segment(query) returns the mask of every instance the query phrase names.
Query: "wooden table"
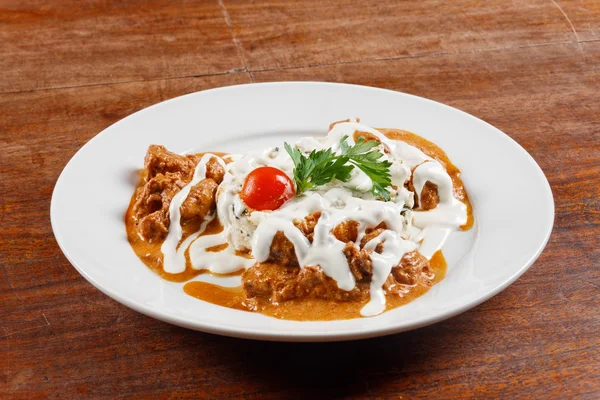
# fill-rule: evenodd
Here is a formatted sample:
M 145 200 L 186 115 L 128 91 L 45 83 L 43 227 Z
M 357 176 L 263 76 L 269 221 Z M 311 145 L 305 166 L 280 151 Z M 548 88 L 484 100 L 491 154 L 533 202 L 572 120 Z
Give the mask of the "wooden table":
M 579 398 L 600 399 L 600 4 L 599 0 L 447 1 L 368 2 L 353 0 L 274 2 L 223 0 L 145 1 L 5 0 L 0 3 L 0 193 L 0 398 L 278 398 Z M 383 87 L 435 99 L 471 113 L 502 129 L 534 156 L 551 183 L 556 203 L 555 229 L 545 251 L 529 271 L 505 291 L 480 306 L 453 319 L 414 331 L 372 340 L 325 344 L 290 344 L 247 341 L 209 335 L 172 326 L 138 314 L 99 292 L 73 269 L 56 244 L 49 221 L 49 205 L 54 183 L 65 164 L 86 141 L 114 122 L 156 102 L 198 90 L 241 83 L 283 80 L 310 80 L 344 82 Z

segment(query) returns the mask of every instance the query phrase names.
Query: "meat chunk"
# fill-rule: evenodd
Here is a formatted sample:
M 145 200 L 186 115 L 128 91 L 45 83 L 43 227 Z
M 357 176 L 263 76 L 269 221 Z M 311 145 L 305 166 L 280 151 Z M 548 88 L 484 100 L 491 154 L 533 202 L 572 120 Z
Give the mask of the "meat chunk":
M 327 299 L 337 301 L 363 300 L 369 297 L 369 287 L 373 274 L 373 265 L 371 257 L 374 251 L 381 253 L 386 243 L 381 243 L 373 250 L 364 249 L 364 244 L 381 234 L 386 229 L 382 227 L 376 227 L 366 234 L 361 247 L 357 247 L 352 241 L 348 241 L 343 251 L 357 284 L 354 289 L 347 291 L 338 288 L 336 281 L 326 275 L 319 266 L 303 266 L 299 268 L 292 244 L 281 231 L 276 234 L 271 247 L 271 255 L 267 263 L 258 263 L 246 270 L 242 276 L 243 287 L 248 298 L 254 300 L 258 299 L 275 303 L 301 298 Z M 419 283 L 430 284 L 433 275 L 429 268 L 429 261 L 416 250 L 404 255 L 398 265 L 393 267 L 390 275 L 384 285 L 384 289 L 387 293 L 402 295 L 409 291 L 409 287 Z
M 287 282 L 293 281 L 299 273 L 299 268 L 280 265 L 278 264 L 258 263 L 246 270 L 242 276 L 242 285 L 247 297 L 256 297 L 266 299 L 270 299 L 276 293 L 284 288 Z
M 345 221 L 339 224 L 332 230 L 332 234 L 339 240 L 343 242 L 356 242 L 358 235 L 358 222 L 353 220 Z
M 147 172 L 147 181 L 159 174 L 164 174 L 171 173 L 180 174 L 182 180 L 189 182 L 192 178 L 195 167 L 199 160 L 197 156 L 191 155 L 182 156 L 171 152 L 161 145 L 150 145 L 146 154 L 144 162 L 145 168 Z
M 294 221 L 294 225 L 303 232 L 303 233 L 309 240 L 312 243 L 314 236 L 314 229 L 317 224 L 319 219 L 321 215 L 321 212 L 315 212 L 310 214 L 302 220 L 298 221 Z
M 290 242 L 282 231 L 278 231 L 275 235 L 271 244 L 270 250 L 270 254 L 267 262 L 278 264 L 284 266 L 293 266 L 298 267 L 299 265 L 298 260 L 295 253 L 295 248 L 291 241 Z
M 140 235 L 150 242 L 159 241 L 163 239 L 167 236 L 170 221 L 167 212 L 161 211 L 157 211 L 142 218 L 138 224 L 138 228 Z
M 429 270 L 430 265 L 429 260 L 416 250 L 405 254 L 402 258 L 399 265 L 392 268 L 391 275 L 398 284 L 414 286 L 418 283 L 420 279 L 432 279 L 433 277 Z
M 413 183 L 412 174 L 411 177 L 404 185 L 406 189 L 414 193 L 414 208 L 426 211 L 436 208 L 439 203 L 438 185 L 434 183 L 429 181 L 425 183 L 420 194 L 420 195 L 416 193 L 415 188 Z M 414 169 L 412 171 L 414 174 Z
M 193 220 L 197 220 L 201 221 L 216 208 L 216 201 L 215 197 L 218 185 L 213 179 L 208 178 L 202 180 L 191 188 L 189 194 L 180 207 L 181 217 L 181 223 L 186 224 Z
M 187 184 L 191 181 L 195 168 L 199 161 L 198 157 L 194 155 L 182 156 L 168 151 L 164 146 L 156 145 L 150 145 L 145 158 L 146 184 L 138 190 L 133 208 L 139 232 L 142 237 L 152 242 L 164 239 L 167 235 L 170 223 L 169 216 L 169 206 L 174 196 Z M 201 222 L 215 207 L 215 197 L 218 183 L 222 181 L 225 173 L 223 168 L 216 157 L 212 157 L 207 163 L 206 178 L 194 186 L 180 208 L 181 214 L 181 223 L 186 224 L 192 221 Z
M 279 231 L 275 235 L 271 244 L 268 262 L 289 266 L 298 266 L 299 264 L 295 252 L 294 246 L 287 238 L 283 232 Z M 357 228 L 359 224 L 355 221 L 348 221 L 340 224 L 334 228 L 333 232 L 337 239 L 344 242 L 355 241 L 358 234 Z M 314 229 L 321 215 L 320 211 L 309 215 L 302 220 L 294 222 L 295 226 L 312 242 L 314 235 Z
M 275 293 L 275 297 L 276 301 L 282 301 L 294 298 L 309 298 L 326 299 L 338 301 L 347 301 L 360 299 L 366 297 L 364 291 L 358 286 L 348 292 L 339 288 L 336 281 L 326 275 L 320 267 L 316 266 L 307 266 L 301 269 L 294 281 L 288 281 L 282 289 Z
M 211 179 L 218 184 L 222 183 L 225 172 L 223 166 L 219 163 L 217 158 L 213 157 L 209 159 L 206 165 L 206 178 Z
M 348 243 L 347 244 L 343 251 L 348 261 L 350 269 L 357 282 L 363 281 L 370 282 L 372 277 L 372 261 L 370 256 L 373 251 L 364 249 L 367 243 L 378 236 L 384 231 L 386 230 L 386 224 L 382 222 L 374 228 L 367 229 L 365 234 L 361 240 L 360 245 L 360 249 L 357 249 L 352 242 Z M 379 243 L 374 250 L 376 252 L 380 254 L 383 250 L 384 243 Z
M 382 227 L 381 227 L 377 227 L 371 230 L 367 230 L 361 241 L 360 245 L 361 249 L 365 247 L 367 243 L 378 236 L 384 231 L 387 229 Z M 382 251 L 378 251 L 376 252 L 380 252 Z
M 257 298 L 275 303 L 281 302 L 298 298 L 316 298 L 343 301 L 363 299 L 368 296 L 363 287 L 356 286 L 351 292 L 339 289 L 335 280 L 325 275 L 320 267 L 308 266 L 301 269 L 274 264 L 258 263 L 246 270 L 242 276 L 242 285 L 247 297 L 252 298 Z
M 428 180 L 423 187 L 419 200 L 420 202 L 420 208 L 425 211 L 435 209 L 439 203 L 438 186 Z
M 319 266 L 299 266 L 294 247 L 282 231 L 276 233 L 271 245 L 269 258 L 266 263 L 252 267 L 243 276 L 244 288 L 250 297 L 270 298 L 274 301 L 283 301 L 295 298 L 324 298 L 334 300 L 346 300 L 360 296 L 356 293 L 340 291 L 335 281 L 325 275 Z M 332 232 L 337 239 L 346 243 L 343 252 L 358 286 L 368 287 L 373 275 L 373 265 L 371 257 L 372 252 L 382 253 L 386 242 L 379 243 L 374 250 L 364 249 L 367 243 L 378 236 L 387 229 L 386 223 L 382 223 L 367 230 L 358 248 L 355 244 L 358 234 L 358 223 L 354 221 L 346 221 L 335 227 Z M 425 281 L 432 278 L 431 274 L 428 275 L 429 261 L 416 250 L 404 255 L 399 264 L 392 269 L 392 273 L 384 286 L 388 292 L 398 294 L 406 290 L 406 286 L 416 285 L 420 279 Z M 312 238 L 320 213 L 315 213 L 294 224 L 307 236 Z
M 289 241 L 283 232 L 279 231 L 275 235 L 271 244 L 268 262 L 274 263 L 287 266 L 299 266 L 295 251 L 294 245 Z M 314 229 L 321 215 L 321 212 L 315 212 L 300 220 L 294 221 L 294 225 L 312 242 L 314 235 Z
M 161 240 L 166 236 L 169 226 L 169 216 L 168 212 L 170 203 L 175 195 L 186 183 L 179 174 L 168 173 L 165 175 L 159 174 L 150 179 L 144 186 L 138 189 L 135 201 L 133 208 L 134 214 L 141 236 L 150 241 Z
M 277 303 L 299 298 L 308 299 L 325 299 L 337 301 L 347 301 L 366 300 L 369 296 L 369 285 L 372 275 L 372 266 L 369 250 L 359 250 L 348 244 L 344 250 L 350 262 L 352 272 L 358 282 L 354 289 L 347 291 L 338 288 L 336 281 L 326 275 L 319 266 L 305 266 L 301 268 L 269 263 L 257 263 L 243 273 L 242 278 L 242 285 L 247 298 L 273 302 Z M 401 295 L 408 291 L 407 286 L 413 286 L 420 282 L 428 283 L 432 277 L 427 275 L 429 261 L 417 251 L 413 251 L 404 255 L 399 265 L 394 267 L 384 286 L 385 292 Z
M 288 239 L 282 231 L 276 233 L 271 244 L 268 262 L 289 266 L 299 266 L 295 251 L 294 245 Z M 358 236 L 358 221 L 346 221 L 337 225 L 332 231 L 333 235 L 342 242 L 349 243 L 346 247 L 348 262 L 351 263 L 351 258 L 356 255 L 350 250 Z M 312 243 L 314 235 L 314 229 L 321 215 L 320 211 L 309 215 L 302 220 L 293 223 L 309 240 Z M 358 280 L 362 279 L 362 275 L 371 276 L 370 266 L 362 266 L 363 261 L 356 261 L 357 265 L 354 267 L 365 271 L 354 273 Z M 379 229 L 376 234 L 369 234 L 370 229 L 367 230 L 367 234 L 363 240 L 362 248 L 366 243 L 365 238 L 369 239 L 375 237 L 381 233 L 385 227 L 385 222 L 375 228 Z
M 387 290 L 391 290 L 392 286 L 399 284 L 413 286 L 417 284 L 420 279 L 430 280 L 434 277 L 429 268 L 430 265 L 429 260 L 416 250 L 404 254 L 398 265 L 392 268 L 391 276 L 386 283 Z M 350 249 L 344 251 L 348 259 L 352 272 L 357 280 L 360 280 L 359 276 L 363 278 L 367 277 L 369 281 L 372 275 L 372 265 L 370 257 L 370 253 L 363 249 L 367 243 L 381 234 L 386 229 L 378 227 L 365 234 L 361 242 L 361 250 L 352 254 Z M 385 241 L 377 245 L 374 250 L 377 253 L 382 253 L 385 245 Z
M 347 259 L 351 271 L 354 277 L 357 282 L 370 282 L 373 270 L 372 261 L 370 257 L 371 251 L 356 248 L 353 243 L 348 242 L 343 250 L 343 252 Z

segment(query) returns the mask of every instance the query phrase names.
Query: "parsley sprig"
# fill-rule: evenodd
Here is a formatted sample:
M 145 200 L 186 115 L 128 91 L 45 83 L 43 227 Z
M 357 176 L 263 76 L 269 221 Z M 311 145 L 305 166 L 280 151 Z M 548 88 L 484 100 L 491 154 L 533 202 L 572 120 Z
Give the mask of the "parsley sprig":
M 306 191 L 325 184 L 335 179 L 345 182 L 350 180 L 352 170 L 356 167 L 365 173 L 372 181 L 372 194 L 385 200 L 390 201 L 390 194 L 387 188 L 391 186 L 390 166 L 393 164 L 387 160 L 381 160 L 383 153 L 377 149 L 371 150 L 380 144 L 378 141 L 371 140 L 367 141 L 361 136 L 351 147 L 346 141 L 349 136 L 344 136 L 340 142 L 341 154 L 336 154 L 331 148 L 324 150 L 313 150 L 307 157 L 296 148 L 291 146 L 287 143 L 284 144 L 286 150 L 294 162 L 294 181 L 296 185 L 296 193 L 300 194 Z

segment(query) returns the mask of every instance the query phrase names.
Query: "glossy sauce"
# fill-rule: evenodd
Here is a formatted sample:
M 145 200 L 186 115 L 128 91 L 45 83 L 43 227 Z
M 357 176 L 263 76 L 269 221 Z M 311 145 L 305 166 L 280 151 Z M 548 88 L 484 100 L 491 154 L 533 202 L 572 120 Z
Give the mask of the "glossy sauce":
M 356 251 L 360 240 L 367 234 L 367 230 L 380 224 L 385 224 L 387 231 L 371 239 L 364 247 L 370 251 L 385 242 L 381 254 L 372 254 L 372 279 L 368 293 L 371 300 L 361 311 L 361 316 L 373 316 L 385 311 L 386 303 L 383 287 L 393 266 L 398 264 L 404 255 L 417 248 L 417 242 L 422 241 L 418 251 L 429 260 L 441 248 L 450 234 L 468 222 L 466 204 L 454 197 L 454 182 L 443 165 L 417 148 L 403 141 L 391 139 L 384 134 L 355 120 L 335 124 L 326 136 L 301 138 L 295 145 L 300 151 L 309 152 L 328 149 L 337 153 L 344 151 L 344 142 L 358 145 L 361 135 L 379 142 L 379 148 L 386 152 L 378 157 L 387 160 L 390 168 L 391 182 L 396 187 L 388 202 L 376 201 L 372 195 L 373 183 L 366 173 L 358 169 L 352 170 L 346 184 L 334 180 L 331 185 L 320 186 L 305 195 L 295 197 L 276 210 L 264 215 L 259 215 L 260 221 L 252 233 L 251 250 L 256 261 L 262 263 L 270 259 L 273 240 L 280 231 L 292 244 L 295 255 L 300 265 L 319 265 L 326 275 L 336 282 L 339 289 L 350 291 L 356 287 L 356 281 L 351 269 L 351 264 L 344 252 L 347 242 L 338 239 L 334 233 L 335 227 L 346 221 L 356 222 L 357 237 L 352 245 Z M 232 180 L 227 192 L 234 194 L 220 199 L 219 218 L 224 217 L 225 231 L 236 239 L 238 226 L 235 219 L 236 201 L 235 189 L 243 178 L 258 165 L 272 163 L 292 177 L 293 163 L 289 156 L 276 152 L 273 158 L 271 149 L 247 154 L 231 167 Z M 436 185 L 438 201 L 431 207 L 415 209 L 406 215 L 402 212 L 406 206 L 412 209 L 413 199 L 407 187 L 413 186 L 415 202 L 423 197 L 423 190 L 427 181 Z M 314 239 L 310 242 L 304 233 L 291 221 L 304 219 L 317 209 L 322 212 L 314 227 Z M 411 224 L 420 230 L 411 237 Z
M 186 265 L 185 271 L 177 274 L 171 274 L 163 270 L 163 255 L 161 251 L 162 242 L 150 242 L 143 239 L 138 233 L 136 227 L 136 223 L 133 210 L 133 206 L 135 202 L 135 193 L 130 202 L 125 218 L 127 237 L 130 244 L 133 250 L 140 260 L 154 272 L 162 278 L 169 281 L 178 282 L 185 282 L 203 273 L 204 271 L 195 270 Z M 183 235 L 186 237 L 195 232 L 185 226 L 183 228 Z M 145 184 L 143 176 L 139 186 Z
M 275 305 L 264 301 L 256 303 L 247 299 L 241 286 L 227 288 L 204 282 L 194 281 L 186 284 L 183 289 L 187 294 L 201 300 L 233 309 L 258 312 L 280 319 L 301 321 L 320 320 L 336 320 L 357 318 L 361 317 L 360 311 L 367 304 L 368 300 L 358 302 L 346 301 L 348 302 L 317 299 L 303 299 L 289 300 Z M 426 284 L 420 283 L 411 287 L 407 287 L 407 292 L 402 295 L 386 294 L 386 311 L 408 303 L 426 293 L 431 287 Z M 447 268 L 447 264 L 441 251 L 437 251 L 430 261 L 430 268 L 435 277 L 430 281 L 432 285 L 437 283 L 444 278 Z
M 185 282 L 205 272 L 204 270 L 193 270 L 186 256 L 186 267 L 184 272 L 175 274 L 167 273 L 163 268 L 163 254 L 161 250 L 162 242 L 150 242 L 143 239 L 138 233 L 136 227 L 136 220 L 134 214 L 133 208 L 135 201 L 137 189 L 144 186 L 146 177 L 142 170 L 140 174 L 140 180 L 135 192 L 130 201 L 125 217 L 126 232 L 128 240 L 133 250 L 140 260 L 163 279 L 174 282 Z M 192 222 L 182 226 L 182 237 L 180 243 L 200 229 L 200 223 L 196 222 Z M 217 219 L 215 219 L 206 226 L 206 228 L 199 236 L 211 235 L 220 232 L 223 228 Z M 197 156 L 201 158 L 206 153 L 198 153 Z M 215 153 L 211 154 L 222 156 L 226 153 Z
M 437 161 L 444 166 L 453 183 L 454 191 L 454 197 L 465 204 L 467 208 L 467 223 L 459 227 L 464 231 L 468 230 L 473 226 L 474 220 L 472 207 L 463 183 L 460 177 L 461 172 L 450 160 L 444 151 L 440 147 L 424 138 L 413 133 L 406 131 L 397 129 L 377 128 L 377 130 L 381 132 L 391 139 L 403 141 L 410 145 L 416 147 L 428 156 Z
M 187 294 L 202 300 L 226 307 L 248 311 L 260 312 L 280 319 L 299 320 L 327 320 L 357 318 L 361 316 L 360 310 L 368 303 L 368 299 L 360 302 L 338 302 L 330 300 L 310 299 L 289 300 L 276 305 L 265 302 L 258 303 L 248 301 L 241 287 L 228 288 L 196 281 L 185 284 L 184 290 Z M 133 211 L 135 193 L 129 205 L 125 218 L 128 239 L 136 255 L 152 270 L 164 279 L 176 282 L 186 282 L 207 271 L 193 269 L 189 260 L 189 255 L 186 250 L 186 267 L 183 272 L 175 274 L 166 273 L 163 268 L 163 255 L 161 251 L 162 242 L 151 243 L 144 240 L 137 233 Z M 393 129 L 377 129 L 392 140 L 401 140 L 421 151 L 444 166 L 453 183 L 453 196 L 467 206 L 467 222 L 459 228 L 467 230 L 473 226 L 472 208 L 460 177 L 460 170 L 453 165 L 443 150 L 433 143 L 415 134 L 405 131 Z M 429 289 L 430 285 L 421 283 L 411 287 L 407 287 L 407 291 L 403 296 L 386 294 L 386 310 L 406 304 L 425 293 Z M 447 266 L 441 251 L 437 251 L 430 260 L 430 265 L 435 277 L 430 283 L 435 284 L 445 276 Z M 214 218 L 199 236 L 212 235 L 223 230 L 218 218 Z M 200 229 L 199 224 L 189 224 L 183 227 L 183 234 L 180 243 L 187 237 Z M 205 249 L 209 252 L 218 252 L 228 247 L 227 242 Z M 236 251 L 236 255 L 251 258 L 250 254 L 242 254 Z M 244 270 L 240 271 L 228 275 L 240 275 Z M 143 176 L 139 186 L 144 184 Z

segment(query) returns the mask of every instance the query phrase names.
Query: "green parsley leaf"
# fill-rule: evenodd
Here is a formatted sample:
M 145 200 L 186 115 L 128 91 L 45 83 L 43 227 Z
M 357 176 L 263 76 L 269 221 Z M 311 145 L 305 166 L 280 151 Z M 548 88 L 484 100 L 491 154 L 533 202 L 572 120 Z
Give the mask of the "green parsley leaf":
M 378 141 L 371 140 L 367 141 L 361 137 L 356 141 L 355 145 L 351 146 L 346 141 L 348 137 L 344 136 L 340 142 L 341 154 L 336 154 L 331 148 L 317 151 L 313 150 L 307 157 L 296 148 L 285 142 L 284 146 L 294 163 L 294 180 L 296 187 L 296 193 L 300 194 L 306 191 L 326 184 L 334 179 L 346 182 L 350 179 L 352 170 L 357 167 L 369 177 L 373 183 L 372 194 L 389 202 L 390 196 L 388 189 L 391 185 L 390 167 L 392 163 L 386 160 L 379 160 L 384 156 L 380 150 L 371 150 L 380 144 Z

